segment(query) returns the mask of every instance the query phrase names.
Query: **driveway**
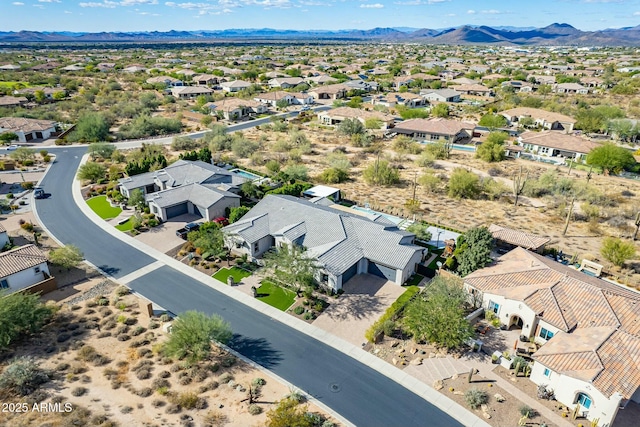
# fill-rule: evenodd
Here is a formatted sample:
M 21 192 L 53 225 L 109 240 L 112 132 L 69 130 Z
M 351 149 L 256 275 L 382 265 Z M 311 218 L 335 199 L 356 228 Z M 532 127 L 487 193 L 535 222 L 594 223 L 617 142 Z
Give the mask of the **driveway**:
M 185 243 L 186 242 L 175 234 L 177 230 L 184 227 L 187 223 L 195 221 L 205 221 L 196 215 L 184 214 L 173 218 L 157 227 L 152 228 L 148 231 L 135 236 L 136 240 L 146 244 L 164 253 L 165 253 Z
M 364 337 L 365 332 L 406 289 L 400 286 L 377 276 L 366 274 L 362 274 L 354 277 L 343 286 L 345 293 L 337 299 L 330 298 L 330 307 L 314 321 L 313 325 L 329 332 L 355 345 L 360 346 L 366 341 Z

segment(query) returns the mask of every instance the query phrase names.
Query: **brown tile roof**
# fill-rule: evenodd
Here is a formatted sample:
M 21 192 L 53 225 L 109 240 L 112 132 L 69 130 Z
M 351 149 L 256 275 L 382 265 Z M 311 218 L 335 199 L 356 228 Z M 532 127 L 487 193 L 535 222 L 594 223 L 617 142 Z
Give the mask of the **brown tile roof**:
M 534 119 L 541 119 L 547 122 L 576 123 L 576 119 L 559 113 L 551 112 L 545 110 L 534 108 L 523 107 L 519 107 L 499 112 L 503 115 L 507 115 L 510 117 L 530 117 Z
M 23 97 L 3 96 L 1 97 L 0 98 L 0 106 L 15 106 L 19 105 L 28 101 L 27 98 Z
M 465 283 L 484 292 L 522 301 L 534 311 L 538 317 L 562 330 L 533 355 L 535 360 L 552 370 L 591 383 L 607 397 L 619 391 L 628 400 L 640 385 L 640 294 L 585 274 L 547 258 L 518 247 L 502 257 L 492 266 L 475 272 L 465 277 Z
M 4 118 L 0 118 L 0 128 L 1 128 L 7 131 L 14 131 L 28 132 L 48 130 L 55 127 L 55 122 L 47 120 L 43 120 L 14 117 L 6 117 Z
M 0 278 L 9 276 L 24 270 L 35 267 L 47 261 L 46 257 L 39 248 L 34 245 L 26 245 L 0 254 Z
M 494 239 L 500 240 L 510 244 L 518 246 L 535 251 L 550 241 L 549 238 L 538 236 L 534 234 L 528 233 L 518 230 L 512 229 L 494 224 L 491 224 L 488 230 L 493 235 Z
M 419 119 L 411 119 L 398 123 L 395 127 L 396 130 L 404 130 L 414 132 L 430 134 L 434 134 L 454 136 L 464 130 L 472 129 L 476 126 L 470 123 L 440 118 L 432 119 Z
M 393 122 L 394 117 L 388 114 L 382 112 L 374 111 L 368 111 L 356 108 L 348 107 L 339 107 L 319 113 L 319 116 L 339 117 L 346 118 L 359 118 L 365 120 L 370 118 L 382 120 L 383 122 L 388 123 Z
M 567 151 L 586 154 L 600 145 L 583 138 L 559 132 L 549 131 L 544 131 L 542 132 L 525 132 L 519 138 L 521 143 L 525 144 L 529 144 L 552 148 Z

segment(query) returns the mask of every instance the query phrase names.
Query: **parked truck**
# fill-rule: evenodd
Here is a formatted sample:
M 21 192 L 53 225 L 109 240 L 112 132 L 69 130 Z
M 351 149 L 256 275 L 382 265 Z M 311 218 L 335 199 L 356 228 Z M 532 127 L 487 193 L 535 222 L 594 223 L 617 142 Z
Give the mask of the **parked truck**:
M 182 228 L 177 230 L 176 233 L 177 236 L 185 240 L 187 239 L 187 236 L 189 232 L 196 231 L 199 229 L 202 223 L 198 222 L 192 222 L 187 224 Z

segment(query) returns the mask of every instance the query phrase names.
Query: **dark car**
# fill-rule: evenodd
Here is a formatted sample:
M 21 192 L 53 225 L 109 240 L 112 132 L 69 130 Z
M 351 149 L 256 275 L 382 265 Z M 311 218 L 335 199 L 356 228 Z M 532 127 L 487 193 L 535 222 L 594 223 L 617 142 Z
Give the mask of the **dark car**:
M 46 194 L 42 188 L 36 188 L 33 190 L 33 194 L 35 199 L 42 199 L 46 198 Z
M 176 235 L 181 238 L 186 240 L 188 233 L 193 231 L 197 231 L 200 227 L 203 224 L 199 222 L 193 222 L 185 225 L 185 227 L 180 229 L 176 231 Z

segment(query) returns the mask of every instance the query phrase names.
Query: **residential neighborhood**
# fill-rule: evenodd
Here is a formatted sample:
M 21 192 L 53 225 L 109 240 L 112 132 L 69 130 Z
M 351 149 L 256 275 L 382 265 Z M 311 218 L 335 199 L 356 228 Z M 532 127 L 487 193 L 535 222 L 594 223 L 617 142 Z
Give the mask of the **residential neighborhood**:
M 519 425 L 630 427 L 640 417 L 639 291 L 640 167 L 638 81 L 640 58 L 635 48 L 489 44 L 444 44 L 320 41 L 313 43 L 141 43 L 55 48 L 45 45 L 0 48 L 0 281 L 4 300 L 33 309 L 39 320 L 2 336 L 0 383 L 31 353 L 50 375 L 27 394 L 13 387 L 6 399 L 28 396 L 53 405 L 55 395 L 89 411 L 76 425 L 101 425 L 102 416 L 118 425 L 275 425 L 276 415 L 291 410 L 314 426 L 359 425 L 394 425 L 412 425 L 393 392 L 423 416 L 444 417 L 434 425 L 508 426 Z M 176 343 L 185 321 L 212 327 L 200 342 Z M 346 366 L 380 388 L 354 386 L 333 369 Z M 326 379 L 307 374 L 302 365 L 325 371 Z M 24 425 L 3 414 L 1 425 Z

